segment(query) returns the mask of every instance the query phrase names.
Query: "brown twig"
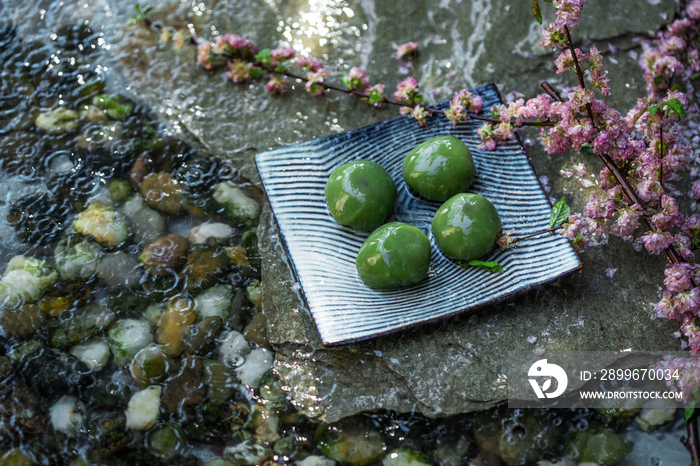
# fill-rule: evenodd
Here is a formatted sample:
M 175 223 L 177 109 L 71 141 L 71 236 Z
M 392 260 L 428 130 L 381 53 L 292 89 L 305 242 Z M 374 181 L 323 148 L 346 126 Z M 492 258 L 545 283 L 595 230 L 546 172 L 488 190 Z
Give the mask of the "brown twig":
M 564 226 L 560 225 L 551 228 L 534 233 L 526 236 L 522 237 L 513 238 L 511 244 L 515 244 L 521 241 L 537 236 L 544 234 L 551 233 L 563 228 L 563 227 Z
M 681 438 L 681 441 L 689 452 L 692 459 L 691 466 L 697 466 L 700 462 L 700 439 L 698 433 L 697 415 L 695 411 L 686 424 L 688 438 Z
M 582 70 L 576 53 L 576 50 L 573 44 L 568 26 L 564 26 L 567 38 L 567 43 L 568 47 L 571 52 L 574 63 L 581 88 L 585 90 L 586 88 Z M 595 121 L 594 117 L 590 103 L 586 103 L 586 107 L 588 115 L 594 127 L 595 127 Z
M 517 243 L 530 238 L 545 234 L 552 233 L 564 227 L 561 225 L 548 229 L 539 231 L 526 236 L 521 237 L 511 238 L 511 243 L 506 247 L 495 246 L 487 255 L 489 255 L 507 249 L 511 246 Z
M 663 183 L 663 160 L 664 156 L 663 135 L 663 126 L 659 124 L 660 134 L 660 168 L 659 179 L 659 183 Z
M 543 89 L 548 94 L 555 100 L 559 101 L 563 101 L 562 97 L 561 96 L 548 82 L 544 80 L 540 82 L 540 85 Z

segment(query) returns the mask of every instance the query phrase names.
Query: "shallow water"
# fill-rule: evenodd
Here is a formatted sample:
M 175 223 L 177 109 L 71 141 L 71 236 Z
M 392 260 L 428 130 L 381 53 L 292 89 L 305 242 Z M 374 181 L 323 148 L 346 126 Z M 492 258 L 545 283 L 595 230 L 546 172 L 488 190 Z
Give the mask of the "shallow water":
M 239 31 L 261 44 L 290 45 L 303 54 L 317 55 L 342 70 L 356 65 L 367 69 L 374 82 L 396 82 L 409 70 L 429 92 L 428 99 L 435 101 L 449 96 L 448 87 L 459 89 L 495 79 L 509 91 L 531 92 L 543 70 L 538 67 L 537 30 L 528 16 L 518 21 L 516 15 L 528 14 L 528 7 L 495 0 L 441 2 L 319 1 L 165 2 L 154 6 L 153 16 L 173 26 L 195 30 L 206 35 Z M 14 25 L 25 47 L 47 52 L 49 74 L 73 65 L 58 33 L 64 25 L 88 24 L 93 33 L 87 47 L 94 47 L 94 53 L 74 52 L 85 60 L 75 77 L 89 70 L 106 83 L 105 92 L 124 95 L 141 104 L 143 121 L 151 121 L 161 137 L 187 140 L 204 151 L 190 154 L 191 161 L 208 151 L 227 160 L 247 178 L 257 182 L 252 155 L 263 150 L 369 124 L 396 115 L 392 109 L 374 111 L 340 94 L 316 100 L 294 90 L 281 98 L 270 98 L 262 85 L 231 87 L 221 75 L 209 74 L 194 67 L 192 51 L 177 52 L 159 42 L 156 34 L 143 28 L 125 26 L 134 10 L 130 1 L 30 2 L 1 0 L 0 17 Z M 436 461 L 441 450 L 454 456 L 442 464 L 458 464 L 468 458 L 487 457 L 488 445 L 501 438 L 530 452 L 527 463 L 562 455 L 564 435 L 602 417 L 594 412 L 525 413 L 498 409 L 489 412 L 434 421 L 415 415 L 380 412 L 362 416 L 363 429 L 379 431 L 386 450 L 401 446 L 424 450 Z M 44 432 L 34 432 L 4 406 L 3 422 L 10 425 L 8 438 L 0 438 L 0 448 L 4 451 L 19 445 L 43 464 L 68 464 L 76 458 L 96 453 L 102 440 L 94 426 L 109 414 L 123 411 L 124 399 L 117 409 L 97 405 L 87 392 L 93 381 L 42 394 L 40 384 L 35 398 L 22 406 L 33 406 Z M 33 238 L 34 246 L 23 242 L 5 219 L 17 202 L 29 196 L 58 189 L 50 180 L 63 180 L 58 187 L 77 187 L 83 191 L 78 200 L 110 198 L 106 191 L 112 177 L 125 177 L 133 161 L 131 152 L 124 167 L 101 161 L 86 163 L 90 176 L 63 179 L 59 175 L 70 167 L 80 167 L 84 157 L 76 154 L 32 160 L 15 173 L 0 173 L 0 192 L 5 193 L 0 205 L 0 270 L 17 253 L 52 259 L 54 243 L 47 237 Z M 238 444 L 244 437 L 258 433 L 248 417 L 248 404 L 272 406 L 259 398 L 261 393 L 243 390 L 214 415 L 201 403 L 194 412 L 176 409 L 161 418 L 184 427 L 187 447 L 181 455 L 194 463 L 219 457 L 226 446 Z M 653 442 L 633 424 L 623 434 L 646 448 L 636 448 L 623 464 L 673 465 L 690 463 L 686 452 L 676 444 L 684 428 L 681 422 L 656 433 Z M 317 425 L 297 416 L 287 400 L 270 409 L 281 422 L 277 432 L 307 453 L 320 454 L 313 435 Z M 85 404 L 83 428 L 69 434 L 55 432 L 48 422 L 50 408 L 65 393 L 73 393 Z M 101 452 L 101 463 L 157 464 L 158 460 L 145 452 L 148 435 L 135 429 L 127 442 L 120 437 L 111 445 L 115 452 Z M 605 28 L 584 30 L 589 37 L 641 32 L 655 25 L 654 21 L 639 23 L 624 14 L 624 8 L 610 8 Z M 418 39 L 422 58 L 408 67 L 389 58 L 392 43 L 399 43 Z M 190 215 L 166 217 L 168 232 L 185 236 L 201 221 Z M 26 340 L 46 340 L 49 331 L 43 326 L 36 334 L 3 340 L 2 355 L 12 356 Z M 260 275 L 254 266 L 247 270 L 230 269 L 225 280 L 241 290 Z M 256 309 L 243 291 L 240 322 L 225 322 L 225 330 L 241 330 L 253 319 Z M 112 378 L 137 391 L 131 376 L 112 362 L 96 379 Z M 93 302 L 110 306 L 109 298 L 116 293 L 100 283 L 89 283 L 94 289 Z M 73 206 L 61 221 L 68 226 L 82 207 Z M 664 1 L 654 13 L 667 16 L 674 6 Z M 139 316 L 143 303 L 126 310 L 120 317 Z M 217 357 L 214 349 L 202 350 L 198 355 L 207 360 Z M 244 226 L 230 238 L 231 245 L 241 243 Z M 131 244 L 121 248 L 136 257 L 142 248 Z M 278 454 L 273 461 L 290 462 L 300 457 Z M 71 101 L 59 92 L 48 93 L 57 100 Z M 260 443 L 272 448 L 274 435 Z M 528 72 L 529 82 L 522 82 L 521 70 Z M 163 300 L 145 293 L 147 302 Z M 210 178 L 208 186 L 228 178 Z M 625 84 L 634 86 L 638 78 L 630 77 Z M 51 319 L 67 321 L 72 309 L 65 316 Z M 10 393 L 17 399 L 22 386 Z M 19 67 L 25 57 L 14 57 Z M 511 462 L 526 462 L 516 455 Z M 175 153 L 175 164 L 184 162 Z M 176 165 L 162 171 L 178 171 Z

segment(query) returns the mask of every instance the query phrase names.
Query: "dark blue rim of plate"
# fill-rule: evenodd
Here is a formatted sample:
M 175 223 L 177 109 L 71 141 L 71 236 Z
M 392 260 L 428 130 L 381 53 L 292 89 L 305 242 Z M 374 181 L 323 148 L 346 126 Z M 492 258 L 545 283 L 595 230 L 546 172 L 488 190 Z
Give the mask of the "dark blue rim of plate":
M 528 210 L 525 223 L 517 223 L 516 236 L 522 236 L 548 228 L 548 217 L 551 206 L 519 139 L 490 152 L 481 152 L 475 149 L 479 141 L 475 131 L 482 122 L 459 123 L 455 129 L 443 116 L 430 116 L 428 128 L 420 128 L 412 118 L 401 116 L 345 132 L 256 154 L 255 160 L 287 253 L 301 287 L 301 293 L 324 346 L 335 346 L 382 336 L 487 307 L 580 270 L 582 265 L 579 257 L 567 240 L 557 235 L 545 235 L 523 242 L 517 247 L 490 255 L 483 260 L 497 260 L 507 271 L 513 256 L 536 253 L 547 263 L 537 266 L 532 262 L 525 264 L 528 273 L 517 269 L 514 274 L 527 282 L 510 290 L 501 289 L 494 297 L 469 303 L 454 295 L 466 293 L 463 287 L 445 302 L 441 311 L 420 311 L 407 322 L 397 323 L 396 310 L 385 313 L 381 303 L 407 302 L 424 306 L 429 292 L 434 296 L 439 287 L 451 284 L 452 276 L 458 277 L 463 283 L 480 286 L 483 293 L 489 292 L 500 275 L 478 270 L 464 271 L 443 256 L 426 226 L 439 204 L 427 202 L 408 192 L 403 182 L 399 183 L 400 169 L 395 159 L 391 169 L 387 168 L 385 158 L 401 159 L 412 146 L 402 151 L 390 150 L 393 154 L 367 158 L 382 163 L 396 181 L 399 192 L 394 216 L 386 221 L 403 221 L 420 227 L 429 235 L 433 249 L 429 278 L 411 288 L 389 292 L 377 292 L 364 286 L 356 276 L 345 275 L 342 280 L 353 279 L 362 286 L 355 289 L 375 295 L 379 317 L 364 310 L 350 315 L 350 322 L 371 316 L 369 326 L 381 328 L 348 331 L 343 322 L 329 322 L 329 305 L 315 307 L 320 300 L 319 282 L 324 285 L 323 274 L 333 274 L 337 270 L 324 268 L 317 279 L 309 278 L 313 273 L 302 263 L 304 246 L 299 234 L 295 215 L 301 213 L 305 224 L 315 215 L 317 228 L 325 228 L 331 235 L 339 235 L 334 246 L 343 250 L 345 266 L 350 252 L 355 254 L 368 234 L 358 234 L 333 222 L 323 202 L 318 199 L 330 171 L 340 164 L 363 157 L 354 156 L 340 161 L 327 149 L 327 158 L 334 160 L 332 165 L 323 165 L 323 178 L 299 169 L 307 164 L 317 167 L 324 161 L 300 156 L 314 150 L 331 148 L 383 134 L 395 132 L 403 137 L 418 137 L 414 145 L 428 138 L 453 133 L 464 140 L 472 150 L 478 172 L 489 174 L 478 178 L 470 191 L 480 193 L 494 202 L 504 222 L 504 232 L 515 225 L 508 222 L 523 217 L 523 211 Z M 503 102 L 496 84 L 490 83 L 472 90 L 484 99 L 484 114 L 488 115 L 490 107 Z M 501 176 L 508 184 L 520 182 L 524 197 L 504 190 L 505 183 L 486 181 Z M 348 295 L 337 295 L 336 303 L 357 308 L 368 303 L 347 304 Z M 321 244 L 326 237 L 317 237 L 319 252 L 328 253 L 328 244 Z M 568 258 L 566 264 L 555 268 L 557 252 Z M 425 293 L 412 301 L 403 296 L 408 293 L 415 294 Z M 509 174 L 505 159 L 514 166 L 518 171 Z M 446 100 L 434 106 L 439 109 L 447 108 L 450 103 Z M 314 191 L 296 194 L 288 192 L 299 188 Z M 382 323 L 383 316 L 394 318 L 394 324 Z M 465 274 L 479 280 L 465 283 Z M 290 210 L 290 198 L 298 204 Z M 339 320 L 348 321 L 348 315 L 342 314 Z M 285 171 L 294 172 L 294 177 L 286 176 Z M 538 244 L 544 247 L 545 253 L 537 248 Z M 444 285 L 435 284 L 435 280 L 441 280 Z M 406 306 L 402 312 L 415 308 Z M 535 222 L 533 213 L 539 215 Z M 362 298 L 355 295 L 350 300 Z M 319 261 L 315 266 L 324 267 Z M 432 279 L 432 285 L 425 286 Z M 454 302 L 462 300 L 463 305 Z

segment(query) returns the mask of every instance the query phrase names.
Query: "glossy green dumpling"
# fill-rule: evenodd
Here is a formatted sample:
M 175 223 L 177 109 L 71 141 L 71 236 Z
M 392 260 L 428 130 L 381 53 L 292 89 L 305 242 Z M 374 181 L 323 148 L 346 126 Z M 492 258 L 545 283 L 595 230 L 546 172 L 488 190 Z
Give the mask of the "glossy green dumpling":
M 327 204 L 333 218 L 339 223 L 360 231 L 370 231 L 382 224 L 391 210 L 396 196 L 396 188 L 392 179 L 380 165 L 374 162 L 364 161 L 355 161 L 336 168 L 332 173 L 325 187 L 324 191 Z
M 464 261 L 477 260 L 491 251 L 500 235 L 502 224 L 496 209 L 490 201 L 478 194 L 460 193 L 451 198 L 442 205 L 435 214 L 432 225 L 432 230 L 438 245 L 445 255 L 451 258 Z
M 407 184 L 425 198 L 438 201 L 444 201 L 468 189 L 474 178 L 476 169 L 468 147 L 460 140 L 453 136 L 445 136 L 428 140 L 417 146 L 408 153 L 403 162 L 403 175 Z
M 384 290 L 406 287 L 420 282 L 427 274 L 429 268 L 431 249 L 430 243 L 426 235 L 418 228 L 399 222 L 392 222 L 380 227 L 369 236 L 360 249 L 356 261 L 356 266 L 360 279 L 367 285 L 372 288 Z

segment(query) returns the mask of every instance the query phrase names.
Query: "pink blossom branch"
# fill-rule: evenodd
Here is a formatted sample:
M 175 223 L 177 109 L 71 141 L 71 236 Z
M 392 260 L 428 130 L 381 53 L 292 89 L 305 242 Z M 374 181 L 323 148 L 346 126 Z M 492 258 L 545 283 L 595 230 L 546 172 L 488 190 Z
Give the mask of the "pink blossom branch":
M 650 229 L 655 229 L 648 216 L 646 205 L 626 178 L 620 171 L 615 163 L 607 154 L 601 153 L 596 153 L 623 189 L 626 195 L 636 204 L 642 206 L 644 212 L 643 219 Z M 571 51 L 575 66 L 575 70 L 579 80 L 580 85 L 584 90 L 586 87 L 582 70 L 576 54 L 568 27 L 564 26 L 566 34 L 566 42 L 567 46 Z M 676 250 L 672 243 L 665 250 L 668 259 L 674 264 L 685 262 Z M 586 104 L 588 116 L 595 127 L 595 121 L 590 103 Z M 559 96 L 558 101 L 564 101 Z
M 269 76 L 276 74 L 298 80 L 305 83 L 310 81 L 307 77 L 297 74 L 285 69 L 278 69 L 273 67 L 267 66 L 257 60 L 251 64 L 258 68 L 267 72 Z M 361 98 L 370 99 L 370 94 L 346 87 L 337 86 L 323 82 L 315 82 L 315 85 L 324 90 L 340 92 Z M 397 101 L 382 95 L 381 104 L 385 104 L 414 109 L 416 107 L 415 103 Z M 483 121 L 496 124 L 502 123 L 500 119 L 483 116 L 469 112 L 466 114 L 469 119 Z M 521 126 L 542 127 L 546 127 L 553 126 L 557 123 L 548 121 L 524 121 Z M 146 17 L 143 21 L 149 27 L 161 31 L 165 29 L 172 30 L 159 22 L 155 22 Z M 200 37 L 196 35 L 192 35 L 189 39 L 189 45 L 196 46 L 206 42 Z M 417 105 L 430 113 L 436 113 L 445 114 L 445 110 L 440 110 L 430 106 Z M 223 54 L 226 58 L 231 59 L 236 58 Z

